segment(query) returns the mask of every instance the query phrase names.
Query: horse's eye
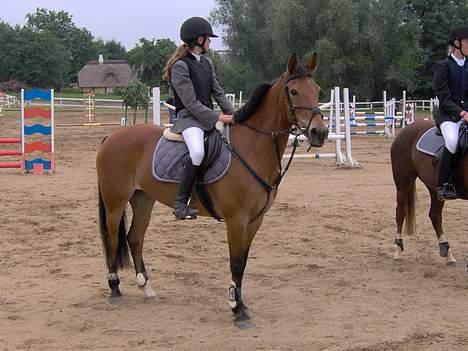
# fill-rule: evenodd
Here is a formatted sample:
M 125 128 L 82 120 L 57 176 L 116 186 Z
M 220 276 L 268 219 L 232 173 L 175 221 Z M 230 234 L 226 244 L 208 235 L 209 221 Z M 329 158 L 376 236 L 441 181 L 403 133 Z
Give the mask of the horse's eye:
M 292 89 L 291 91 L 291 95 L 295 96 L 299 94 L 298 93 L 296 89 Z

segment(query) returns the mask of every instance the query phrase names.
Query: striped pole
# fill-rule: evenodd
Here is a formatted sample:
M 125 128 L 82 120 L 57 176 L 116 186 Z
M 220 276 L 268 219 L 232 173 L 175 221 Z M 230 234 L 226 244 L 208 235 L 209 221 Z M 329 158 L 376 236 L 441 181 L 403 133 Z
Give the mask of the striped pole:
M 335 111 L 335 133 L 338 135 L 342 134 L 341 133 L 341 125 L 340 120 L 341 116 L 340 105 L 340 89 L 339 87 L 335 87 L 334 93 Z M 336 151 L 337 163 L 339 164 L 343 164 L 344 162 L 343 156 L 341 153 L 341 140 L 339 139 L 337 140 L 336 141 L 336 147 L 337 153 Z
M 50 104 L 50 110 L 51 116 L 50 114 L 51 135 L 50 134 L 51 141 L 51 145 L 50 158 L 51 164 L 50 173 L 53 174 L 55 173 L 55 124 L 54 111 L 55 113 L 54 104 L 54 89 L 51 89 L 50 92 L 51 97 Z M 93 118 L 94 120 L 94 115 Z
M 25 124 L 25 115 L 24 110 L 25 106 L 24 93 L 24 89 L 21 89 L 21 107 L 20 105 L 21 111 L 21 149 L 22 153 L 21 162 L 21 174 L 24 174 L 25 170 L 25 155 L 24 157 L 25 147 L 24 142 L 25 136 L 24 132 Z
M 157 125 L 161 125 L 160 105 L 160 88 L 158 87 L 154 87 L 152 91 L 153 91 L 153 124 Z

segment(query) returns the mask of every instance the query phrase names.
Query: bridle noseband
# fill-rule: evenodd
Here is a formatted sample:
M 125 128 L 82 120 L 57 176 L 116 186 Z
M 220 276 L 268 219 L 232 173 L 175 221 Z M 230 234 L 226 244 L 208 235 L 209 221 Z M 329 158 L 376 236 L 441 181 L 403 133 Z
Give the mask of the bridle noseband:
M 290 129 L 290 133 L 296 136 L 307 133 L 305 132 L 309 130 L 310 126 L 315 115 L 320 115 L 323 121 L 323 116 L 319 107 L 319 106 L 308 107 L 304 106 L 298 106 L 293 103 L 291 97 L 287 83 L 295 79 L 301 78 L 301 76 L 290 76 L 284 83 L 285 90 L 288 101 L 288 106 L 292 116 L 292 126 Z M 301 122 L 297 119 L 296 110 L 307 110 L 311 112 L 311 116 L 308 123 L 307 127 L 304 127 Z

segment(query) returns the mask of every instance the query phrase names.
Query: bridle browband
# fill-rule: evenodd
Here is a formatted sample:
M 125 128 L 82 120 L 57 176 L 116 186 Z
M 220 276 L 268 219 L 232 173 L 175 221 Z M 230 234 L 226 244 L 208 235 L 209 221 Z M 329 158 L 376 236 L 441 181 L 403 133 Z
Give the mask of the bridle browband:
M 266 191 L 268 195 L 266 203 L 259 213 L 251 222 L 255 221 L 263 212 L 268 205 L 271 193 L 273 190 L 278 189 L 279 185 L 290 166 L 299 142 L 298 140 L 300 136 L 308 131 L 315 115 L 319 115 L 323 120 L 323 116 L 319 107 L 317 106 L 308 107 L 295 105 L 292 100 L 287 83 L 293 80 L 305 77 L 302 75 L 294 75 L 287 78 L 283 84 L 286 95 L 287 96 L 288 108 L 291 114 L 292 118 L 291 122 L 292 126 L 286 129 L 268 130 L 254 126 L 245 122 L 240 122 L 239 124 L 259 133 L 271 136 L 274 144 L 278 165 L 278 175 L 272 186 L 257 174 L 253 168 L 243 159 L 237 150 L 225 137 L 221 132 L 218 132 L 227 148 L 241 163 L 252 175 L 257 181 Z M 283 169 L 281 159 L 279 141 L 279 137 L 285 133 L 295 135 L 293 143 L 293 149 L 285 168 Z M 307 110 L 312 112 L 307 127 L 304 127 L 301 122 L 297 119 L 296 112 L 298 110 Z

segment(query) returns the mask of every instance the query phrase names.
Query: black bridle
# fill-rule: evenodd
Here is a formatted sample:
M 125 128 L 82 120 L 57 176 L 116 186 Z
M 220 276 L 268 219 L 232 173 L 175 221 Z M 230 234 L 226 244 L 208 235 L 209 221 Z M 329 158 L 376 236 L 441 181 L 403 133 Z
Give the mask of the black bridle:
M 290 77 L 283 83 L 285 92 L 287 97 L 288 109 L 292 117 L 291 121 L 292 126 L 286 129 L 268 130 L 254 126 L 246 122 L 238 123 L 244 126 L 259 133 L 271 136 L 274 144 L 276 156 L 278 164 L 278 175 L 272 186 L 257 174 L 253 168 L 244 160 L 235 147 L 227 140 L 222 133 L 218 131 L 224 143 L 233 156 L 237 158 L 241 163 L 252 175 L 257 181 L 266 191 L 268 195 L 265 205 L 258 215 L 250 222 L 252 222 L 258 218 L 263 213 L 269 202 L 271 192 L 278 188 L 283 178 L 290 166 L 299 142 L 298 140 L 301 135 L 305 135 L 309 130 L 312 121 L 316 115 L 320 115 L 323 120 L 323 116 L 319 107 L 317 106 L 307 107 L 303 106 L 299 106 L 293 103 L 287 84 L 294 79 L 303 78 L 303 76 L 296 75 Z M 293 143 L 293 149 L 285 168 L 282 167 L 282 158 L 280 152 L 279 137 L 285 133 L 295 135 Z M 311 116 L 306 128 L 297 118 L 296 113 L 297 110 L 306 110 L 311 111 Z

